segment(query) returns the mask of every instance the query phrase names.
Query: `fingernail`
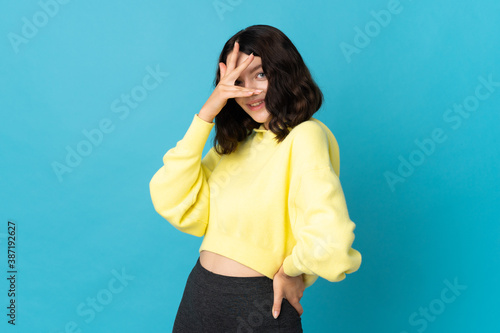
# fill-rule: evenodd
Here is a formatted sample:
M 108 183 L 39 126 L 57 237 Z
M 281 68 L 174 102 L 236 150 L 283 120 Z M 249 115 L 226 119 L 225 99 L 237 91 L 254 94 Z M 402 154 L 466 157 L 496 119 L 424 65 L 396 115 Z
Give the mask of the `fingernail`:
M 263 90 L 255 90 L 255 92 L 259 94 L 262 93 Z
M 273 316 L 276 320 L 278 316 L 278 311 L 276 310 L 275 309 Z

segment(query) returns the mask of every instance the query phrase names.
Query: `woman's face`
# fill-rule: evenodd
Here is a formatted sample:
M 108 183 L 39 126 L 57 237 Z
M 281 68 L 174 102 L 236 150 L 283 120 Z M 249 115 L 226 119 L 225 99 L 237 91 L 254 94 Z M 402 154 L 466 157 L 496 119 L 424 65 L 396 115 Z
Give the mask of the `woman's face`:
M 262 69 L 262 64 L 261 57 L 255 56 L 251 63 L 249 65 L 241 74 L 239 78 L 235 81 L 235 85 L 247 88 L 258 89 L 263 91 L 261 94 L 248 97 L 239 97 L 234 99 L 244 111 L 258 123 L 264 123 L 264 128 L 269 129 L 268 125 L 270 118 L 270 114 L 267 110 L 264 102 L 268 86 L 268 81 L 266 76 Z M 239 51 L 236 67 L 240 65 L 249 55 Z

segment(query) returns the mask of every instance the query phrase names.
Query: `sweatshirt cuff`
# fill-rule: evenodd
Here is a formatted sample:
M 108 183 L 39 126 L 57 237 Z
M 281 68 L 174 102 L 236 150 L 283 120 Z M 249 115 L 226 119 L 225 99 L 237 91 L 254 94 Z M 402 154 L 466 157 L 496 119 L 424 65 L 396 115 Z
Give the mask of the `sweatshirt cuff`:
M 188 129 L 183 138 L 178 145 L 189 150 L 203 150 L 203 149 L 213 127 L 214 127 L 215 123 L 210 123 L 202 119 L 196 114 L 195 114 L 189 128 Z
M 298 276 L 304 273 L 296 267 L 293 263 L 293 259 L 291 255 L 288 255 L 283 262 L 283 269 L 285 274 L 292 277 Z

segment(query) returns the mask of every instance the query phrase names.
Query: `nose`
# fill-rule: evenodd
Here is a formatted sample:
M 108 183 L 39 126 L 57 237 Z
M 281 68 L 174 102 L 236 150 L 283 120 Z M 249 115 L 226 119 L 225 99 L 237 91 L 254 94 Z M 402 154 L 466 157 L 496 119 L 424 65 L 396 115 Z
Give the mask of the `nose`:
M 256 89 L 258 88 L 254 86 L 251 82 L 252 81 L 246 81 L 246 80 L 242 82 L 242 86 L 245 88 L 250 89 Z

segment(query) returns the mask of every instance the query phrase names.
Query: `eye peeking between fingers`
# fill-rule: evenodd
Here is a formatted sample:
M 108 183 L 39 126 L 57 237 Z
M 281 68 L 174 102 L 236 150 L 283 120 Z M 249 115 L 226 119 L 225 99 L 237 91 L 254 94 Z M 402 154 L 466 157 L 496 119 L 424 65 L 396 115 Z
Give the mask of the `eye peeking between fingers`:
M 266 78 L 266 76 L 264 72 L 261 72 L 257 74 L 256 77 L 257 80 L 265 80 Z M 241 86 L 243 84 L 242 81 L 238 80 L 236 80 L 235 83 L 236 86 Z

